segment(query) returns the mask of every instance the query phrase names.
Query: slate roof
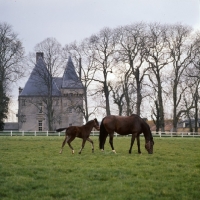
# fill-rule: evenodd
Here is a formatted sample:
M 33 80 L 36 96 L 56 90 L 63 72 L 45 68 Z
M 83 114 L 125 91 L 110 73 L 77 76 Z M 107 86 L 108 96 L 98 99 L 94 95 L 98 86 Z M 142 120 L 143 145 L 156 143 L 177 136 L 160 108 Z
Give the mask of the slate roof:
M 63 78 L 61 77 L 53 77 L 53 79 L 57 87 L 60 89 L 62 88 L 62 82 Z
M 44 96 L 48 95 L 48 87 L 46 83 L 50 76 L 43 59 L 40 57 L 39 57 L 37 62 L 27 82 L 26 82 L 25 86 L 20 95 L 21 96 Z M 57 86 L 53 80 L 52 85 L 52 95 L 55 96 L 60 96 L 61 94 Z
M 72 88 L 79 89 L 79 88 L 83 89 L 83 85 L 81 81 L 79 79 L 75 71 L 75 69 L 73 63 L 71 59 L 71 57 L 69 57 L 65 71 L 63 75 L 62 88 L 70 88 L 68 89 Z
M 4 129 L 4 131 L 17 130 L 18 130 L 18 122 L 5 122 Z
M 46 66 L 42 57 L 39 57 L 37 62 L 28 80 L 25 85 L 24 89 L 22 91 L 19 96 L 44 96 L 48 95 L 48 90 L 46 82 L 50 76 L 49 72 L 46 67 Z M 76 73 L 75 70 L 74 66 L 72 62 L 71 57 L 69 57 L 65 71 L 63 75 L 63 77 L 53 77 L 52 86 L 52 95 L 55 96 L 61 96 L 61 92 L 60 89 L 63 88 L 74 88 L 78 89 L 79 88 L 83 88 L 83 86 Z
M 184 119 L 186 120 L 183 120 L 179 122 L 178 122 L 177 126 L 178 128 L 185 127 L 189 127 L 189 122 L 190 124 L 189 119 Z M 193 127 L 195 127 L 195 119 L 191 119 L 192 128 Z M 198 119 L 198 122 L 200 126 L 200 119 Z

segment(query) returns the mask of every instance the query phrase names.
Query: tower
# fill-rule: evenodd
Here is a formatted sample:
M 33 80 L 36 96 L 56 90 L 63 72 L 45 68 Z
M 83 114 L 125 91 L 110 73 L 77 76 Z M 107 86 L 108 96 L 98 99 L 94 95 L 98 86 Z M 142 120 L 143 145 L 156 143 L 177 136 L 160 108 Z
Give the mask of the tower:
M 36 53 L 36 64 L 31 74 L 23 89 L 19 89 L 19 99 L 18 97 L 19 105 L 18 115 L 19 131 L 45 131 L 49 130 L 49 123 L 52 128 L 50 129 L 54 130 L 59 127 L 66 127 L 72 125 L 82 125 L 83 121 L 83 115 L 80 111 L 83 105 L 83 95 L 84 91 L 82 82 L 77 75 L 71 57 L 69 57 L 65 70 L 62 77 L 52 77 L 47 68 L 43 57 L 43 53 Z

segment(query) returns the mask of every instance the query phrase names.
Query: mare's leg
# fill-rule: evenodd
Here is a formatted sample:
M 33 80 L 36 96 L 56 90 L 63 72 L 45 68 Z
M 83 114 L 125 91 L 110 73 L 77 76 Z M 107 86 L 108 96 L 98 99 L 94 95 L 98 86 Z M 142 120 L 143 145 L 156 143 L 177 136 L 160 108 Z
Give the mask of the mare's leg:
M 115 149 L 114 151 L 113 141 L 113 137 L 114 133 L 110 133 L 112 134 L 109 134 L 109 142 L 113 152 L 116 153 Z
M 137 143 L 138 149 L 138 153 L 141 154 L 140 145 L 140 135 L 138 135 L 137 138 Z
M 136 135 L 132 134 L 131 143 L 129 151 L 129 154 L 131 154 L 133 145 L 135 140 L 135 136 Z
M 63 150 L 63 148 L 66 143 L 67 137 L 69 136 L 65 136 L 65 138 L 62 144 L 62 145 L 61 149 L 59 153 L 61 154 Z
M 87 142 L 88 141 L 91 143 L 92 147 L 92 153 L 94 153 L 94 145 L 93 141 L 89 138 L 87 138 Z
M 72 150 L 72 154 L 74 154 L 74 150 L 70 143 L 75 139 L 75 136 L 69 136 L 67 140 L 68 145 L 71 149 Z
M 80 155 L 82 151 L 82 149 L 83 149 L 85 145 L 86 139 L 84 138 L 82 142 L 82 146 L 79 152 Z

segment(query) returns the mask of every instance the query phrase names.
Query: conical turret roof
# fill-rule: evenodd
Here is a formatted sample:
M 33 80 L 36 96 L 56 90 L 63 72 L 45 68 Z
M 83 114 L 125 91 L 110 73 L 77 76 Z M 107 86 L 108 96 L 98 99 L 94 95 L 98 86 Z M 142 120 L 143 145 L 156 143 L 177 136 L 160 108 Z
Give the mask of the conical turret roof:
M 21 96 L 44 96 L 48 95 L 48 80 L 52 79 L 51 78 L 51 76 L 42 57 L 39 57 L 35 66 L 28 80 L 25 85 L 25 86 L 20 95 Z M 61 95 L 60 91 L 57 86 L 53 79 L 52 82 L 52 96 L 59 96 Z
M 76 89 L 81 88 L 81 89 L 83 88 L 83 84 L 82 83 L 78 77 L 76 73 L 75 68 L 71 59 L 71 57 L 69 57 L 63 76 L 62 88 L 72 88 Z

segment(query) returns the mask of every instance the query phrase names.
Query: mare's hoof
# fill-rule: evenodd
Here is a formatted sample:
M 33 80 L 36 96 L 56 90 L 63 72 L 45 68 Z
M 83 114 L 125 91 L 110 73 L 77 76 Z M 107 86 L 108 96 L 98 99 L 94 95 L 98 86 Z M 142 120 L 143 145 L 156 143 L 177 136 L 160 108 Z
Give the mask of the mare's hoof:
M 111 151 L 114 152 L 116 155 L 116 151 L 114 150 Z

